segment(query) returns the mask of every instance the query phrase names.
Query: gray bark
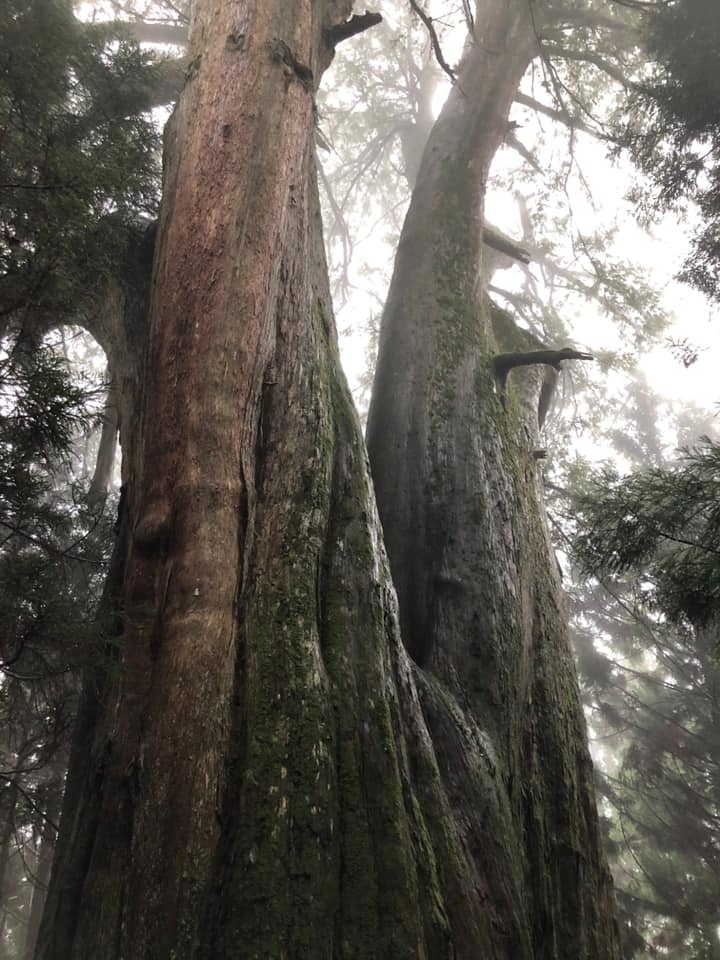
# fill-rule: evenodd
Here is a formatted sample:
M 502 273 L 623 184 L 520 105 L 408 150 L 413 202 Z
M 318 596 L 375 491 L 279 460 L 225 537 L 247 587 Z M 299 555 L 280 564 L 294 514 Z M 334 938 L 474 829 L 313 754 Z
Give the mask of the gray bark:
M 538 400 L 545 368 L 513 373 L 506 398 L 497 381 L 494 356 L 531 353 L 535 346 L 507 315 L 489 310 L 483 268 L 483 199 L 490 163 L 505 134 L 508 112 L 525 69 L 537 50 L 527 3 L 486 3 L 452 92 L 428 142 L 401 238 L 382 328 L 367 437 L 378 505 L 400 607 L 402 638 L 415 663 L 424 714 L 438 754 L 453 824 L 460 825 L 466 859 L 483 881 L 487 914 L 501 919 L 502 935 L 490 931 L 486 956 L 514 958 L 614 958 L 620 955 L 610 876 L 600 845 L 586 734 L 567 637 L 565 608 L 547 533 L 537 464 Z M 452 727 L 461 719 L 475 731 L 487 759 L 464 778 Z

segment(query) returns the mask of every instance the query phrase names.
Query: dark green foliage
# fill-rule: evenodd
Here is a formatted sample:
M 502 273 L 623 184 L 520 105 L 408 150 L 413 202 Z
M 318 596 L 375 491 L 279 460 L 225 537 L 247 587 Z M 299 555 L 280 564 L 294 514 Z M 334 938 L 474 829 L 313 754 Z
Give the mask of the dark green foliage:
M 0 920 L 3 932 L 0 957 L 19 957 L 30 915 L 37 856 L 58 815 L 71 729 L 76 709 L 80 666 L 92 651 L 93 619 L 111 542 L 113 504 L 87 506 L 76 471 L 75 446 L 92 423 L 98 393 L 72 378 L 64 358 L 49 345 L 35 345 L 31 352 L 6 340 L 0 366 L 0 732 Z
M 579 499 L 579 522 L 584 532 L 577 541 L 576 550 L 586 566 L 601 575 L 640 570 L 647 583 L 646 600 L 676 623 L 704 624 L 718 614 L 720 601 L 720 445 L 708 440 L 704 445 L 684 454 L 684 458 L 674 470 L 654 469 L 622 478 L 615 471 L 607 470 L 597 482 L 596 495 Z
M 48 342 L 48 333 L 71 322 L 81 323 L 101 306 L 105 278 L 115 275 L 126 254 L 128 229 L 155 213 L 158 190 L 158 135 L 148 111 L 154 100 L 158 65 L 119 28 L 79 23 L 67 0 L 7 0 L 0 5 L 0 732 L 0 957 L 20 957 L 30 920 L 34 873 L 43 869 L 59 812 L 70 735 L 80 684 L 80 669 L 94 650 L 96 604 L 112 542 L 114 502 L 87 501 L 85 493 L 92 466 L 93 431 L 106 390 L 73 374 L 60 350 Z
M 96 283 L 98 274 L 110 270 L 124 237 L 124 224 L 140 215 L 154 212 L 157 195 L 157 134 L 150 117 L 142 113 L 150 103 L 154 67 L 151 59 L 119 29 L 95 27 L 77 22 L 66 0 L 6 0 L 0 8 L 0 129 L 3 135 L 0 156 L 0 318 L 30 309 L 34 320 L 46 326 L 80 310 L 88 286 Z
M 649 205 L 659 201 L 666 207 L 683 206 L 692 199 L 698 206 L 703 222 L 681 277 L 716 299 L 720 296 L 720 74 L 717 61 L 720 44 L 720 4 L 706 0 L 673 0 L 660 4 L 645 14 L 645 42 L 652 62 L 650 78 L 637 89 L 630 102 L 631 122 L 620 139 L 630 150 L 634 158 L 655 183 L 655 188 L 647 198 Z

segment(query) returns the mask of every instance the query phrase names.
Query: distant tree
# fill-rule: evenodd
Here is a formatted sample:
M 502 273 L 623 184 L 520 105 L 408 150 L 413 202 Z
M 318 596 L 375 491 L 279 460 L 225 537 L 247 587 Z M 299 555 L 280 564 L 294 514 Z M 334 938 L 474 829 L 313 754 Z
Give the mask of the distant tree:
M 86 503 L 80 488 L 72 484 L 74 448 L 82 430 L 90 427 L 98 391 L 71 378 L 62 355 L 47 344 L 17 346 L 17 339 L 5 338 L 0 366 L 0 725 L 0 946 L 2 957 L 20 956 L 23 944 L 37 932 L 42 897 L 47 884 L 70 739 L 80 685 L 80 668 L 87 657 L 95 604 L 103 581 L 111 538 L 110 511 Z
M 644 755 L 634 736 L 633 718 L 640 710 L 645 727 L 658 711 L 658 695 L 669 675 L 669 662 L 695 656 L 683 635 L 625 611 L 602 587 L 568 579 L 580 667 L 606 774 L 600 787 L 614 808 L 612 859 L 619 888 L 626 949 L 654 949 L 674 943 L 714 944 L 706 908 L 717 890 L 710 873 L 699 871 L 695 881 L 662 897 L 638 894 L 638 869 L 632 860 L 630 841 L 639 860 L 652 859 L 658 842 L 650 829 L 629 831 L 621 819 L 642 793 L 629 773 L 632 758 Z M 571 232 L 573 220 L 557 216 L 558 199 L 550 187 L 541 192 L 541 204 L 527 203 L 521 193 L 538 191 L 539 174 L 529 161 L 524 176 L 509 177 L 519 199 L 524 234 L 518 243 L 531 255 L 524 286 L 505 280 L 506 272 L 491 280 L 488 290 L 510 307 L 523 325 L 545 336 L 566 336 L 566 319 L 580 299 L 613 318 L 623 337 L 617 349 L 601 356 L 604 382 L 607 368 L 629 370 L 666 321 L 657 294 L 644 283 L 640 264 L 624 264 L 608 254 L 611 231 L 577 235 L 566 262 L 560 257 L 548 227 Z M 557 543 L 566 553 L 567 543 L 556 512 L 567 488 L 582 485 L 584 471 L 577 469 L 571 442 L 577 429 L 609 446 L 627 464 L 662 463 L 661 436 L 674 412 L 637 377 L 608 397 L 605 386 L 581 375 L 575 378 L 576 394 L 566 406 L 566 417 L 555 419 L 542 444 L 548 448 L 547 483 L 554 530 L 561 532 Z M 403 196 L 401 131 L 414 120 L 414 81 L 404 97 L 402 85 L 421 71 L 383 65 L 385 83 L 376 85 L 379 32 L 357 46 L 358 80 L 366 94 L 357 98 L 359 111 L 382 116 L 381 135 L 369 142 L 365 114 L 358 128 L 358 143 L 350 139 L 354 164 L 334 170 L 336 159 L 330 155 L 330 186 L 337 184 L 339 201 L 331 209 L 331 219 L 347 254 L 347 224 L 336 226 L 343 210 L 352 219 L 352 198 L 366 205 L 368 188 L 379 198 L 400 180 L 395 196 Z M 610 91 L 586 70 L 568 70 L 557 45 L 546 79 L 552 78 L 573 113 L 556 111 L 555 121 L 573 119 L 569 129 L 585 138 L 591 129 L 609 135 L 597 121 L 606 115 L 598 101 Z M 642 34 L 628 23 L 622 68 L 630 91 L 643 75 L 644 64 L 634 75 L 632 50 L 639 51 Z M 712 827 L 695 806 L 685 806 L 687 821 L 702 844 L 712 843 Z M 642 778 L 645 811 L 664 802 L 664 777 Z M 523 119 L 520 137 L 536 151 L 537 145 L 528 132 L 530 109 L 519 115 L 519 106 L 529 99 L 526 86 L 511 116 Z M 649 622 L 662 655 L 651 665 L 642 645 Z M 562 44 L 582 62 L 580 31 L 568 31 Z M 624 769 L 622 790 L 614 758 L 601 746 L 611 734 Z M 713 743 L 702 738 L 696 744 L 712 769 Z M 389 51 L 396 51 L 408 36 L 401 31 L 389 34 Z M 337 108 L 343 130 L 353 126 L 341 96 Z M 392 158 L 378 187 L 377 159 L 384 153 Z M 567 183 L 568 168 L 558 163 L 556 189 Z M 654 726 L 672 726 L 670 709 Z M 332 94 L 325 116 L 333 130 Z M 385 222 L 391 230 L 397 214 L 393 206 Z M 486 269 L 493 270 L 492 252 L 485 248 Z M 573 138 L 569 140 L 569 169 L 573 164 Z M 371 177 L 363 180 L 364 163 L 371 167 Z M 682 360 L 693 363 L 692 350 L 687 350 Z M 682 879 L 684 865 L 677 861 L 677 876 Z M 697 706 L 702 714 L 705 692 Z M 588 25 L 594 14 L 587 10 Z

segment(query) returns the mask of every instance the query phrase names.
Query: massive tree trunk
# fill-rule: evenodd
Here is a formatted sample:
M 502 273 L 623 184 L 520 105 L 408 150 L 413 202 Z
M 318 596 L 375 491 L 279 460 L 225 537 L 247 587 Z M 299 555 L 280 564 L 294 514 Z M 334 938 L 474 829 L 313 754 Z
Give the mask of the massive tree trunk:
M 431 142 L 418 184 L 425 215 L 411 214 L 398 270 L 414 249 L 417 259 L 417 323 L 433 330 L 403 362 L 431 376 L 426 384 L 437 404 L 396 395 L 394 467 L 402 483 L 417 468 L 399 519 L 405 540 L 407 510 L 418 510 L 419 548 L 431 571 L 419 584 L 395 556 L 411 661 L 402 642 L 358 421 L 340 370 L 328 292 L 312 154 L 314 88 L 331 55 L 333 27 L 350 14 L 350 0 L 200 2 L 191 35 L 191 69 L 167 136 L 164 196 L 155 261 L 141 428 L 125 434 L 127 493 L 105 605 L 115 612 L 117 662 L 87 686 L 71 767 L 53 878 L 36 956 L 42 960 L 209 958 L 429 958 L 616 958 L 608 878 L 598 848 L 584 734 L 536 490 L 535 469 L 513 401 L 505 412 L 487 374 L 487 333 L 477 278 L 482 187 L 492 149 L 481 150 L 480 123 L 488 123 L 496 146 L 507 111 L 499 72 L 484 95 L 485 115 L 461 141 L 452 109 Z M 520 52 L 503 62 L 517 80 L 533 46 L 521 17 L 515 17 Z M 475 172 L 477 208 L 468 220 L 468 168 Z M 433 602 L 414 613 L 419 585 Z M 460 575 L 479 575 L 478 586 L 465 586 Z M 429 185 L 443 188 L 432 209 Z M 429 250 L 443 261 L 431 271 Z M 386 513 L 390 544 L 398 542 Z
M 503 800 L 503 819 L 488 817 L 467 789 L 452 790 L 462 766 L 455 754 L 439 753 L 455 817 L 470 825 L 475 861 L 485 873 L 492 894 L 506 884 L 513 911 L 497 906 L 510 944 L 507 957 L 612 957 L 620 955 L 612 915 L 612 884 L 599 845 L 592 776 L 557 567 L 548 540 L 542 502 L 542 477 L 534 453 L 538 445 L 538 402 L 543 367 L 497 379 L 492 362 L 495 352 L 529 350 L 535 346 L 507 315 L 488 304 L 482 260 L 483 201 L 490 163 L 506 132 L 510 107 L 525 69 L 536 54 L 540 4 L 534 17 L 527 2 L 483 3 L 457 82 L 428 142 L 402 234 L 381 332 L 378 362 L 368 424 L 368 444 L 377 501 L 398 598 L 404 644 L 425 676 L 429 692 L 436 688 L 483 732 Z M 420 699 L 436 746 L 447 738 L 447 718 L 435 710 L 434 694 Z

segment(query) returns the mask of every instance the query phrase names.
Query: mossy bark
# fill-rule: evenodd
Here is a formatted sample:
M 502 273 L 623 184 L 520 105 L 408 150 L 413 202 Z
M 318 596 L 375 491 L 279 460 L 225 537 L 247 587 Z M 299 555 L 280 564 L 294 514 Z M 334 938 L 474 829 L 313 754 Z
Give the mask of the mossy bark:
M 498 383 L 491 363 L 494 353 L 529 349 L 529 342 L 507 314 L 493 313 L 486 297 L 481 255 L 483 201 L 489 166 L 506 130 L 509 109 L 523 73 L 536 52 L 536 23 L 526 2 L 486 3 L 478 18 L 476 42 L 468 46 L 458 80 L 428 142 L 402 235 L 381 331 L 377 371 L 368 423 L 368 444 L 379 511 L 399 602 L 403 640 L 414 661 L 424 715 L 436 749 L 453 822 L 463 824 L 462 842 L 469 864 L 485 878 L 484 908 L 492 919 L 494 940 L 487 954 L 460 953 L 513 958 L 618 958 L 611 880 L 599 843 L 591 768 L 556 563 L 548 540 L 537 460 L 537 403 L 543 368 L 512 372 L 507 385 Z M 458 723 L 474 728 L 479 753 L 488 759 L 468 770 L 465 746 L 458 736 Z
M 433 463 L 432 488 L 453 530 L 472 499 L 482 537 L 462 542 L 481 585 L 470 606 L 446 544 L 447 569 L 430 565 L 434 637 L 407 632 L 413 663 L 400 639 L 398 614 L 359 426 L 340 368 L 328 292 L 312 153 L 315 84 L 330 59 L 329 28 L 351 14 L 347 1 L 211 3 L 197 3 L 188 79 L 167 137 L 164 197 L 155 262 L 141 426 L 127 432 L 126 497 L 106 602 L 117 624 L 108 669 L 86 691 L 71 768 L 56 862 L 36 957 L 40 960 L 156 960 L 457 958 L 615 957 L 602 924 L 611 928 L 608 887 L 595 836 L 584 733 L 562 629 L 558 587 L 548 572 L 548 550 L 519 412 L 505 412 L 487 376 L 489 342 L 475 284 L 479 239 L 467 226 L 463 180 L 480 135 L 422 166 L 419 191 L 436 169 L 451 200 L 430 235 L 405 237 L 427 264 L 427 243 L 443 257 L 444 286 L 425 289 L 435 340 L 418 340 L 433 402 L 426 416 L 423 464 Z M 445 524 L 439 510 L 421 518 L 426 530 Z M 502 112 L 488 101 L 487 118 L 499 129 Z M 449 475 L 454 463 L 463 463 L 463 485 Z M 457 457 L 467 445 L 478 452 L 464 462 Z M 456 409 L 464 397 L 471 405 L 460 420 Z M 448 447 L 436 444 L 448 423 Z

